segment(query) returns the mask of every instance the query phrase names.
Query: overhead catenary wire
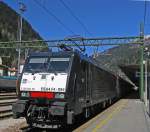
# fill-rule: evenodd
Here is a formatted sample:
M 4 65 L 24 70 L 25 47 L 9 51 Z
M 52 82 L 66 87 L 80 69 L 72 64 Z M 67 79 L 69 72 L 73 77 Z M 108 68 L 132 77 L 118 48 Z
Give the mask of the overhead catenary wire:
M 35 3 L 39 6 L 47 13 L 51 16 L 60 24 L 68 31 L 74 36 L 75 36 L 75 34 L 73 30 L 72 30 L 61 21 L 52 11 L 45 7 L 42 3 L 37 0 L 34 0 Z M 80 24 L 81 26 L 82 24 L 82 26 L 90 36 L 92 35 L 88 30 L 86 27 L 80 20 L 73 12 L 69 7 L 70 6 L 68 6 L 63 2 L 65 1 L 61 1 L 64 3 L 65 7 L 66 8 L 70 9 L 71 13 Z M 85 46 L 83 44 L 84 48 L 84 49 L 80 48 L 78 48 L 82 51 L 85 51 Z M 79 47 L 81 46 L 78 46 L 76 43 L 77 47 Z
M 88 29 L 86 26 L 80 19 L 72 10 L 63 0 L 59 0 L 61 3 L 68 11 L 75 20 L 81 25 L 85 32 L 87 32 L 91 37 L 92 35 L 92 34 Z
M 48 15 L 52 17 L 65 29 L 70 33 L 73 35 L 75 35 L 74 31 L 64 24 L 54 13 L 51 12 L 53 11 L 51 11 L 47 8 L 41 3 L 37 0 L 34 0 L 35 3 L 45 11 Z
M 92 34 L 88 29 L 86 26 L 80 19 L 73 11 L 63 0 L 59 0 L 61 3 L 68 11 L 71 15 L 81 26 L 84 30 L 85 32 L 86 33 L 91 36 L 92 36 Z M 86 49 L 84 45 L 84 50 L 83 51 L 87 50 Z

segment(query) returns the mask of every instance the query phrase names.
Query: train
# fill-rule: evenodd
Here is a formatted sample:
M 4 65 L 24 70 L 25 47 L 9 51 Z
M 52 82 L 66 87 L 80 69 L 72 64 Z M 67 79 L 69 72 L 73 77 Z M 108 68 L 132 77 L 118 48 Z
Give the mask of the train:
M 16 89 L 16 83 L 17 77 L 15 76 L 0 76 L 0 91 L 8 91 L 9 92 L 17 90 Z
M 97 109 L 101 109 L 101 107 L 105 107 L 106 105 L 110 105 L 115 100 L 119 99 L 125 92 L 129 90 L 130 83 L 123 79 L 100 67 L 99 63 L 91 57 L 89 57 L 76 50 L 72 51 L 47 52 L 31 53 L 27 58 L 22 72 L 18 80 L 17 86 L 18 92 L 18 100 L 13 104 L 12 109 L 14 118 L 25 117 L 27 122 L 30 126 L 41 127 L 39 128 L 47 127 L 54 124 L 63 125 L 69 125 L 74 124 L 76 117 L 81 115 L 87 118 Z
M 9 92 L 14 91 L 16 90 L 16 82 L 17 78 L 15 74 L 16 72 L 16 70 L 8 67 L 8 66 L 0 64 L 0 89 L 1 93 L 3 91 L 11 91 Z

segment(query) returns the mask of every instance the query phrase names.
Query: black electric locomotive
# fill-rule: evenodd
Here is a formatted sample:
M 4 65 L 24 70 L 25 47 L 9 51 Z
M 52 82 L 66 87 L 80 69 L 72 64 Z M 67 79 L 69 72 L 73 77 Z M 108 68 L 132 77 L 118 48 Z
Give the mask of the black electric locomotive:
M 75 117 L 82 114 L 86 117 L 89 117 L 92 110 L 97 106 L 105 105 L 108 101 L 110 104 L 112 100 L 116 99 L 120 96 L 120 92 L 118 80 L 120 80 L 116 76 L 105 70 L 101 68 L 97 62 L 92 58 L 82 54 L 77 51 L 62 51 L 58 52 L 45 52 L 33 53 L 29 55 L 24 66 L 24 68 L 19 80 L 18 81 L 18 101 L 12 107 L 14 118 L 25 117 L 28 124 L 41 127 L 46 126 L 53 124 L 73 124 Z

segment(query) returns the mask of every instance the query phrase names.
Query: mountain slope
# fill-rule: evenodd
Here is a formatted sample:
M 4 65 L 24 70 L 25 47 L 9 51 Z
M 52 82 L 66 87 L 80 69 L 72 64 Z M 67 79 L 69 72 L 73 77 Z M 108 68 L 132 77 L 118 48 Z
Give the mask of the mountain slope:
M 121 45 L 123 46 L 118 46 L 111 48 L 106 51 L 102 52 L 104 53 L 99 54 L 96 59 L 98 59 L 101 63 L 102 65 L 106 65 L 107 67 L 107 65 L 111 66 L 118 65 L 138 65 L 140 62 L 140 46 L 138 45 Z M 150 37 L 145 39 L 144 46 L 147 46 L 150 50 Z M 110 55 L 107 55 L 108 54 Z
M 18 32 L 17 34 L 18 26 L 18 18 L 19 18 L 18 14 L 7 5 L 4 2 L 0 1 L 0 41 L 8 41 L 12 40 L 15 41 L 17 40 Z M 32 27 L 24 18 L 23 20 L 22 38 L 22 40 L 28 40 L 43 39 L 40 36 Z M 2 57 L 3 61 L 3 64 L 10 66 L 13 64 L 11 63 L 15 63 L 18 61 L 15 58 L 17 57 L 17 53 L 16 49 L 0 49 L 0 56 L 4 56 Z M 24 51 L 22 51 L 22 55 L 24 55 Z M 10 56 L 12 57 L 9 57 Z
M 99 54 L 96 58 L 96 59 L 102 67 L 103 66 L 107 68 L 107 70 L 111 71 L 116 74 L 124 78 L 125 78 L 129 79 L 127 75 L 125 75 L 125 73 L 121 70 L 119 66 L 134 65 L 139 65 L 140 63 L 140 46 L 138 45 L 124 45 L 120 46 L 117 46 L 107 50 L 107 51 L 102 52 L 104 53 L 99 53 Z M 150 50 L 150 37 L 146 38 L 145 39 L 144 46 L 148 47 Z

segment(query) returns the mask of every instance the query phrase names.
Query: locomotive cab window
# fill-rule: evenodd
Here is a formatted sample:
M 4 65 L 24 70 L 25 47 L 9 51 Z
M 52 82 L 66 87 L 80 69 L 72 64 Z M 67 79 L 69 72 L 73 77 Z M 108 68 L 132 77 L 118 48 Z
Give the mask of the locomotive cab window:
M 50 58 L 49 65 L 48 63 L 49 66 L 48 71 L 51 72 L 68 72 L 70 58 Z
M 37 72 L 42 71 L 46 71 L 47 67 L 48 59 L 48 57 L 31 57 L 33 58 L 29 58 L 28 62 L 25 66 L 25 71 L 27 72 L 36 71 L 34 72 L 39 71 Z

